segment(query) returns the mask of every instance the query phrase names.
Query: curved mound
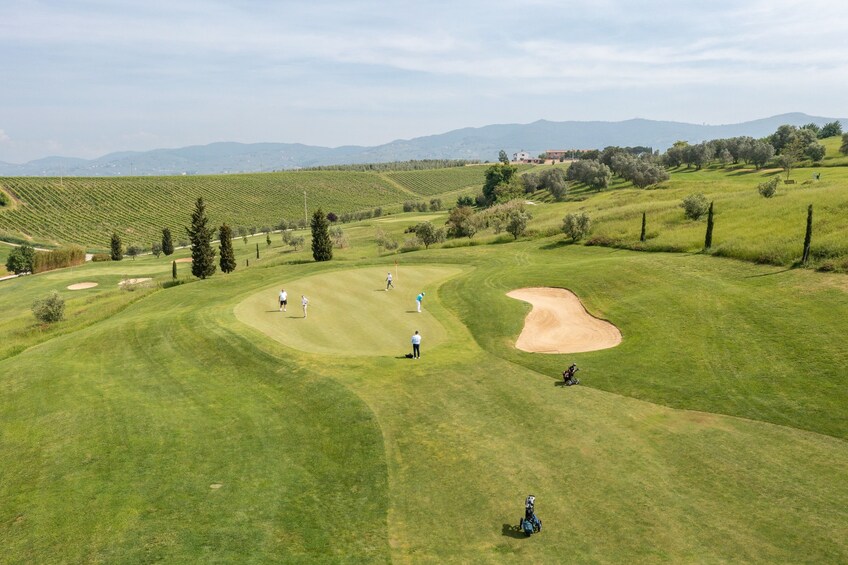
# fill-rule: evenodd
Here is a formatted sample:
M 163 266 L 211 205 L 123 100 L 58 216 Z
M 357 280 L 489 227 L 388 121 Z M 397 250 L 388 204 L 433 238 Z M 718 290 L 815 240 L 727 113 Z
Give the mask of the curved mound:
M 524 327 L 516 342 L 516 348 L 524 351 L 542 353 L 575 353 L 593 351 L 614 347 L 622 341 L 621 332 L 611 323 L 594 317 L 586 311 L 578 297 L 569 290 L 557 288 L 525 288 L 511 291 L 506 296 L 530 303 L 533 308 L 526 318 Z
M 242 322 L 253 327 L 286 346 L 303 351 L 321 354 L 399 356 L 411 352 L 410 338 L 416 329 L 422 334 L 422 357 L 447 338 L 447 331 L 428 308 L 435 302 L 435 288 L 447 279 L 461 272 L 457 267 L 423 265 L 419 266 L 401 266 L 398 273 L 392 268 L 394 289 L 385 292 L 388 267 L 373 267 L 329 272 L 291 281 L 282 280 L 239 303 L 235 309 L 235 315 Z M 279 311 L 278 295 L 282 287 L 288 292 L 287 312 Z M 415 296 L 422 291 L 426 292 L 422 313 L 416 312 Z M 301 304 L 301 295 L 308 297 L 308 317 L 304 319 Z
M 99 285 L 95 282 L 81 282 L 83 283 L 78 283 L 67 286 L 67 290 L 80 290 L 93 288 Z

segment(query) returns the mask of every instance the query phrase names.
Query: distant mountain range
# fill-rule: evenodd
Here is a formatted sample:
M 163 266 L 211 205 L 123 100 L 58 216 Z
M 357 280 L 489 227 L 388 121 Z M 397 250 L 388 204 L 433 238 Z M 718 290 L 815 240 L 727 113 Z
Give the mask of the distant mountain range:
M 607 146 L 646 146 L 663 151 L 679 140 L 695 143 L 707 140 L 747 135 L 759 138 L 773 133 L 780 125 L 787 124 L 798 126 L 810 123 L 821 125 L 836 120 L 848 126 L 848 119 L 819 117 L 798 113 L 789 113 L 758 120 L 728 125 L 700 125 L 676 122 L 635 119 L 617 122 L 587 121 L 554 122 L 542 120 L 529 124 L 505 124 L 455 130 L 442 134 L 395 141 L 374 147 L 346 146 L 333 148 L 283 143 L 263 143 L 247 144 L 224 142 L 173 149 L 159 149 L 142 152 L 118 152 L 90 160 L 60 157 L 49 157 L 22 164 L 0 163 L 0 176 L 108 176 L 214 174 L 287 170 L 325 165 L 432 159 L 459 159 L 495 161 L 501 148 L 511 155 L 518 150 L 526 150 L 535 155 L 550 149 L 601 149 Z

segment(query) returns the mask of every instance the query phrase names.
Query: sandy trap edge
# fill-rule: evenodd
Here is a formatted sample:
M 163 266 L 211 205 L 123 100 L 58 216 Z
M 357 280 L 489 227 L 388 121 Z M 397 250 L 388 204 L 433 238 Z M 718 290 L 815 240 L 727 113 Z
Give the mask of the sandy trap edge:
M 67 289 L 72 291 L 77 290 L 82 290 L 97 287 L 99 283 L 93 282 L 80 282 L 82 283 L 77 283 L 67 286 Z
M 561 354 L 593 351 L 615 347 L 623 341 L 619 329 L 609 322 L 597 318 L 588 313 L 577 296 L 567 289 L 546 287 L 535 287 L 512 290 L 506 296 L 530 303 L 533 310 L 526 316 L 524 327 L 515 344 L 516 348 L 527 352 Z

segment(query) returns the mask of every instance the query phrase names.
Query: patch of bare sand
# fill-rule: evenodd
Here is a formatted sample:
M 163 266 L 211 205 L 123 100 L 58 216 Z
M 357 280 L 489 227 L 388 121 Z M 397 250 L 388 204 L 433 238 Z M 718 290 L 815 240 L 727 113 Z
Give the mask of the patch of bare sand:
M 98 286 L 98 283 L 94 282 L 81 282 L 83 283 L 78 283 L 67 286 L 67 290 L 80 290 L 92 288 Z
M 519 289 L 508 292 L 507 296 L 530 303 L 533 308 L 526 318 L 524 327 L 516 342 L 516 348 L 524 351 L 543 353 L 575 353 L 593 351 L 614 347 L 622 341 L 621 332 L 611 323 L 594 317 L 586 311 L 579 299 L 574 293 L 565 289 L 544 287 Z
M 119 282 L 119 286 L 132 285 L 141 283 L 152 280 L 151 278 L 134 278 L 130 279 L 126 279 Z
M 190 263 L 192 262 L 192 258 L 181 258 L 174 261 L 177 263 Z

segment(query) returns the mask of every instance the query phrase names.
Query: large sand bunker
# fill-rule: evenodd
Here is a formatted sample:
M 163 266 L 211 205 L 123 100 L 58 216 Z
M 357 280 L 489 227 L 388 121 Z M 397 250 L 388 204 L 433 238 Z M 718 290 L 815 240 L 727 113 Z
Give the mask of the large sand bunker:
M 67 290 L 80 290 L 93 288 L 99 285 L 95 282 L 82 282 L 67 286 Z
M 618 329 L 610 323 L 594 317 L 587 312 L 575 294 L 565 289 L 555 288 L 524 288 L 509 292 L 507 296 L 530 303 L 533 307 L 525 320 L 525 325 L 516 343 L 517 348 L 524 351 L 543 353 L 573 353 L 593 351 L 614 347 L 620 343 L 622 338 Z

